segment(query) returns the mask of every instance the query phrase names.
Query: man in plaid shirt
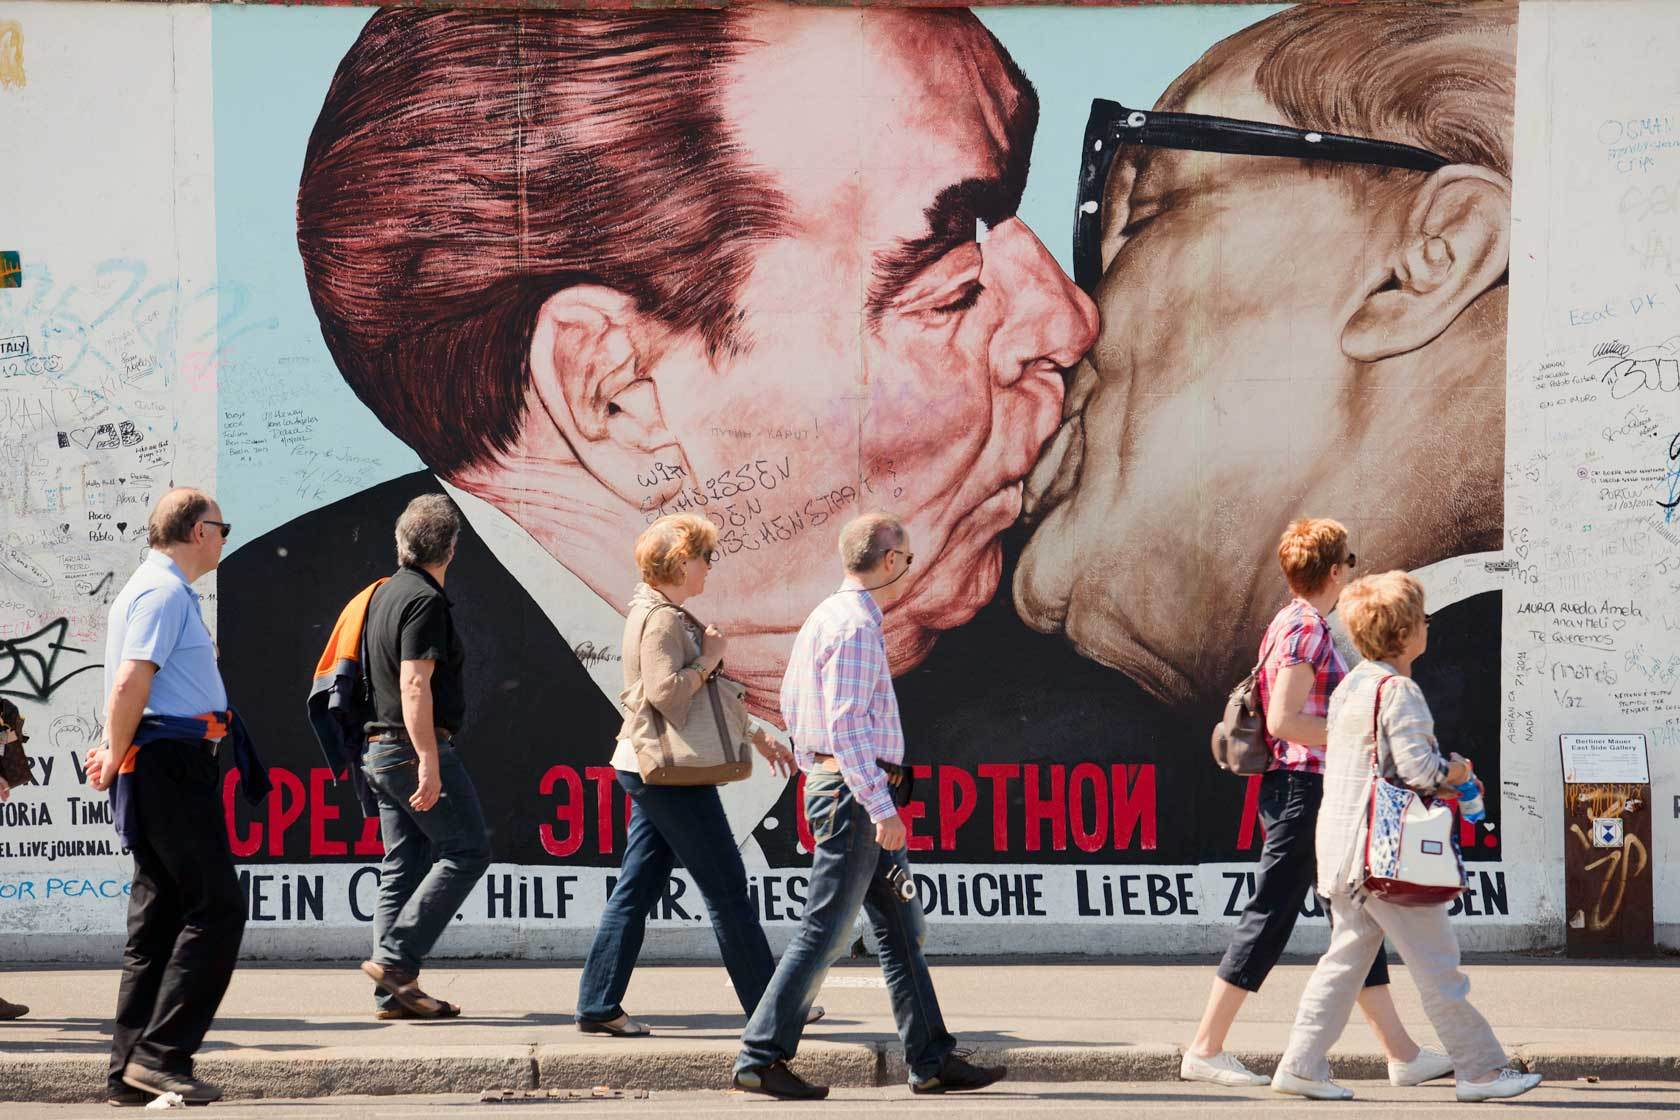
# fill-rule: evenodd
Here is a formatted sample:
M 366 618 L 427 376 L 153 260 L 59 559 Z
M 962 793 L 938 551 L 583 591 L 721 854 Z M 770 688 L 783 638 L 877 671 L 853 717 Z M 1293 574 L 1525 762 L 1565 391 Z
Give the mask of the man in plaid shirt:
M 881 613 L 902 595 L 913 556 L 901 521 L 875 513 L 852 520 L 840 532 L 840 552 L 845 574 L 840 588 L 811 611 L 796 640 L 781 689 L 781 709 L 805 778 L 805 809 L 816 845 L 802 924 L 745 1029 L 733 1077 L 736 1088 L 786 1099 L 821 1099 L 829 1089 L 808 1083 L 789 1069 L 811 1006 L 831 964 L 843 952 L 860 907 L 868 910 L 915 1093 L 938 1093 L 982 1088 L 1005 1076 L 1003 1067 L 981 1068 L 967 1062 L 946 1030 L 922 950 L 926 924 L 917 899 L 902 900 L 887 876 L 894 873 L 909 881 L 905 858 L 906 830 L 892 792 L 904 757 L 904 739 L 884 645 Z

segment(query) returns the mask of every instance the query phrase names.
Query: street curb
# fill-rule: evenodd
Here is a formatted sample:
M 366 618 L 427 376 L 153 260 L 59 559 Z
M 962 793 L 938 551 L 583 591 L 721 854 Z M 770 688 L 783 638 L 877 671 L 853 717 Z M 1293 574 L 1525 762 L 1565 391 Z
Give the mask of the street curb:
M 734 1043 L 696 1042 L 595 1047 L 587 1043 L 375 1049 L 334 1047 L 303 1054 L 278 1055 L 255 1049 L 216 1051 L 198 1061 L 200 1075 L 226 1089 L 229 1099 L 306 1098 L 340 1095 L 382 1096 L 476 1092 L 488 1089 L 589 1088 L 597 1085 L 665 1091 L 727 1090 L 736 1053 Z M 1183 1049 L 1165 1045 L 1015 1046 L 993 1044 L 977 1046 L 973 1060 L 980 1064 L 1006 1064 L 1013 1080 L 1040 1082 L 1175 1082 Z M 103 1055 L 0 1055 L 0 1100 L 46 1103 L 77 1103 L 104 1100 L 105 1062 Z M 1605 1080 L 1680 1082 L 1680 1052 L 1583 1054 L 1538 1043 L 1515 1047 L 1517 1064 L 1556 1082 L 1594 1075 Z M 904 1086 L 908 1076 L 898 1044 L 809 1042 L 803 1045 L 793 1067 L 810 1081 L 840 1087 Z M 1386 1079 L 1386 1063 L 1380 1054 L 1342 1053 L 1332 1057 L 1333 1076 L 1350 1080 Z M 1263 1073 L 1278 1064 L 1278 1051 L 1236 1051 L 1247 1066 Z
M 698 1042 L 680 1045 L 641 1044 L 630 1048 L 620 1043 L 596 1050 L 576 1044 L 538 1045 L 535 1056 L 537 1088 L 588 1088 L 596 1085 L 667 1090 L 730 1089 L 738 1047 L 732 1043 L 726 1047 L 713 1043 Z M 859 1088 L 880 1085 L 881 1049 L 877 1044 L 817 1042 L 802 1042 L 794 1066 L 806 1080 L 836 1087 Z
M 1010 1079 L 1037 1082 L 1118 1081 L 1156 1082 L 1177 1080 L 1182 1051 L 1179 1047 L 1154 1044 L 1095 1046 L 1052 1045 L 1020 1046 L 978 1044 L 969 1060 L 977 1065 L 1007 1065 Z M 909 1074 L 901 1048 L 883 1049 L 883 1085 L 907 1084 Z
M 1539 1073 L 1549 1080 L 1560 1081 L 1592 1076 L 1610 1080 L 1680 1081 L 1680 1050 L 1664 1053 L 1655 1052 L 1584 1055 L 1541 1044 L 1526 1044 L 1515 1047 L 1516 1058 L 1526 1071 Z
M 224 1089 L 229 1099 L 298 1098 L 343 1095 L 388 1095 L 475 1092 L 490 1088 L 535 1088 L 535 1065 L 528 1045 L 373 1051 L 350 1048 L 329 1048 L 307 1054 L 275 1055 L 253 1050 L 220 1051 L 196 1060 L 195 1073 Z M 49 1103 L 105 1101 L 107 1060 L 102 1056 L 47 1056 L 7 1055 L 0 1058 L 0 1099 Z

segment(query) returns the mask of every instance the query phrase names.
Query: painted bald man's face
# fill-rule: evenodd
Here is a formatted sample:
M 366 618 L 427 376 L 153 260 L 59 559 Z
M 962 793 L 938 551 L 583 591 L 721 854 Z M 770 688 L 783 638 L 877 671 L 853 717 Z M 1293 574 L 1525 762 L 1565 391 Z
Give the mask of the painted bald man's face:
M 1429 362 L 1400 367 L 1423 352 L 1382 363 L 1357 360 L 1347 346 L 1351 324 L 1381 289 L 1386 247 L 1403 242 L 1412 195 L 1371 193 L 1361 180 L 1315 172 L 1301 160 L 1129 146 L 1118 155 L 1102 202 L 1103 274 L 1095 293 L 1103 326 L 1070 391 L 1070 417 L 1028 485 L 1043 520 L 1024 553 L 1014 590 L 1021 617 L 1041 631 L 1063 630 L 1085 655 L 1125 672 L 1162 700 L 1182 704 L 1220 695 L 1252 660 L 1253 642 L 1283 594 L 1273 547 L 1282 526 L 1302 513 L 1333 515 L 1356 529 L 1363 553 L 1382 566 L 1411 567 L 1459 552 L 1469 518 L 1499 534 L 1501 369 L 1480 377 L 1488 348 L 1501 368 L 1503 318 L 1487 346 L 1463 323 L 1428 344 Z M 1254 85 L 1252 63 L 1241 58 L 1210 73 L 1170 107 L 1181 112 L 1290 124 Z M 1427 400 L 1431 391 L 1447 392 L 1441 371 L 1476 371 L 1453 391 L 1456 408 L 1445 411 Z M 1416 173 L 1399 191 L 1424 191 L 1429 177 Z

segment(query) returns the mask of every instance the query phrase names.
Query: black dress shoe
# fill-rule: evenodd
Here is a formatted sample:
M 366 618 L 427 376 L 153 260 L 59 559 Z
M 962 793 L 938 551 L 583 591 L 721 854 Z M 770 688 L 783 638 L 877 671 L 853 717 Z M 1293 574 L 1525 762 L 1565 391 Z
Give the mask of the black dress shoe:
M 131 1088 L 145 1092 L 155 1097 L 171 1092 L 179 1094 L 187 1104 L 207 1104 L 222 1099 L 223 1093 L 221 1089 L 190 1076 L 149 1069 L 131 1061 L 125 1066 L 122 1081 Z
M 782 1061 L 777 1061 L 766 1067 L 752 1067 L 736 1073 L 733 1080 L 734 1086 L 738 1089 L 788 1100 L 818 1100 L 826 1098 L 830 1092 L 828 1087 L 811 1084 L 796 1074 Z
M 915 1094 L 932 1094 L 978 1090 L 992 1085 L 1006 1076 L 1007 1070 L 1005 1066 L 982 1067 L 971 1064 L 965 1058 L 974 1051 L 956 1051 L 946 1059 L 938 1074 L 921 1082 L 911 1078 L 910 1087 Z

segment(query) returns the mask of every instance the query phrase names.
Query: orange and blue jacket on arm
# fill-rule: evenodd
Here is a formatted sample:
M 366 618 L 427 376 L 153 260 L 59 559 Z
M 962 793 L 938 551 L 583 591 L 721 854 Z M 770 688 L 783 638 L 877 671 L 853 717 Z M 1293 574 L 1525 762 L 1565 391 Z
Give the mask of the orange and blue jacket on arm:
M 372 715 L 371 691 L 366 679 L 365 622 L 373 593 L 387 580 L 383 577 L 357 593 L 341 611 L 315 669 L 307 701 L 307 716 L 336 782 L 338 774 L 347 772 L 363 812 L 372 817 L 378 813 L 377 802 L 363 779 L 360 763 L 366 747 L 365 725 Z
M 257 754 L 252 739 L 237 712 L 231 709 L 194 716 L 145 715 L 139 722 L 129 751 L 123 760 L 109 794 L 114 825 L 123 843 L 132 851 L 141 836 L 139 804 L 135 784 L 135 769 L 139 749 L 149 743 L 164 741 L 214 741 L 227 743 L 232 747 L 234 766 L 239 773 L 242 792 L 249 804 L 255 805 L 268 795 L 272 787 L 267 771 Z

